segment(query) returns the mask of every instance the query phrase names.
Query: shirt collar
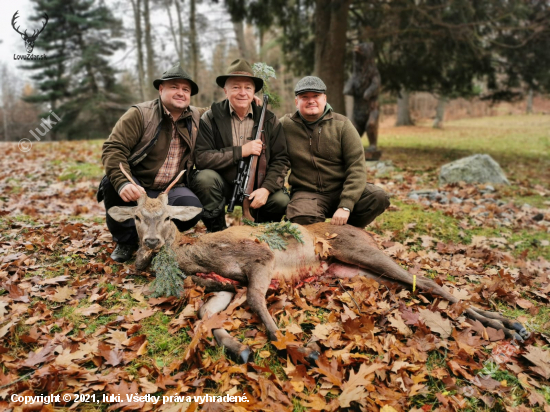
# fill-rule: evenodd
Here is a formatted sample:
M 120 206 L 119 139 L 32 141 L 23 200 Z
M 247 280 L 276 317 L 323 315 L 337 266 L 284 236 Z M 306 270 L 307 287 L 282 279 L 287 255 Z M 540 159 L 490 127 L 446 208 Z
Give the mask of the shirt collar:
M 162 104 L 161 102 L 164 113 L 170 120 L 175 121 L 172 116 L 170 112 L 168 110 L 164 105 L 163 102 Z M 181 119 L 189 110 L 189 107 L 187 107 L 181 114 L 179 118 L 177 120 Z
M 245 117 L 248 116 L 252 117 L 253 119 L 253 115 L 252 104 L 250 104 L 248 110 Z M 236 115 L 236 112 L 232 105 L 229 102 L 229 107 L 230 115 L 232 116 L 234 112 Z

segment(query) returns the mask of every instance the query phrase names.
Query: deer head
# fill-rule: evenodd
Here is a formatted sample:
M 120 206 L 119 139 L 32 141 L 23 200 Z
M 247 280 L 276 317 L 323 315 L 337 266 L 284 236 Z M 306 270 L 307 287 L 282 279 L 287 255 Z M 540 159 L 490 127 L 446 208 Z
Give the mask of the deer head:
M 176 237 L 177 229 L 171 219 L 176 219 L 182 221 L 186 221 L 190 220 L 200 213 L 203 209 L 197 207 L 185 206 L 174 206 L 168 205 L 168 193 L 173 186 L 186 171 L 182 171 L 162 193 L 156 198 L 151 198 L 143 193 L 137 202 L 137 206 L 129 207 L 113 207 L 108 210 L 109 215 L 116 221 L 121 222 L 133 218 L 135 221 L 136 228 L 140 242 L 135 264 L 137 268 L 141 270 L 146 268 L 150 261 L 154 253 L 158 252 L 164 245 L 170 246 Z M 129 181 L 133 183 L 131 176 L 124 169 L 120 163 L 120 168 Z
M 34 30 L 32 35 L 28 35 L 26 30 L 23 32 L 19 31 L 19 26 L 15 28 L 16 20 L 18 17 L 18 11 L 12 16 L 12 26 L 17 33 L 19 33 L 25 42 L 25 46 L 27 50 L 27 53 L 32 53 L 34 48 L 34 44 L 38 36 L 44 29 L 48 22 L 49 18 L 45 12 L 44 15 L 45 21 L 43 21 L 43 26 L 39 31 Z

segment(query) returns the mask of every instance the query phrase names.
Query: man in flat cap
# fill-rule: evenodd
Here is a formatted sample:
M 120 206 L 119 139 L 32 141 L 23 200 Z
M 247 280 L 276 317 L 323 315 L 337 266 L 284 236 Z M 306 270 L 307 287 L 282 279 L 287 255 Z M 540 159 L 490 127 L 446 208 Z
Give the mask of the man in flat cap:
M 156 198 L 182 170 L 188 170 L 168 193 L 168 201 L 169 205 L 203 207 L 196 195 L 187 187 L 192 176 L 194 149 L 202 110 L 190 105 L 190 97 L 198 93 L 198 86 L 178 64 L 163 73 L 162 78 L 154 80 L 153 85 L 160 92 L 157 99 L 134 105 L 119 119 L 102 149 L 102 160 L 106 175 L 101 182 L 98 197 L 99 202 L 104 198 L 106 211 L 115 206 L 134 206 L 142 193 L 147 193 L 148 197 Z M 107 213 L 106 223 L 117 245 L 111 256 L 116 262 L 124 262 L 131 258 L 138 245 L 138 237 L 133 219 L 118 223 Z M 177 220 L 173 221 L 181 232 L 195 226 L 201 215 L 189 221 L 183 222 Z M 126 171 L 131 173 L 134 181 L 129 183 L 118 166 L 121 162 Z
M 199 170 L 193 177 L 192 188 L 199 198 L 204 207 L 202 219 L 209 232 L 214 232 L 226 229 L 225 216 L 225 207 L 231 198 L 239 161 L 253 155 L 260 156 L 257 176 L 264 180 L 249 196 L 252 217 L 258 222 L 279 221 L 284 214 L 289 198 L 283 188 L 286 175 L 290 164 L 283 130 L 276 116 L 267 110 L 264 125 L 265 145 L 259 140 L 253 141 L 262 109 L 254 102 L 254 94 L 263 88 L 263 79 L 254 76 L 251 65 L 246 60 L 236 59 L 229 67 L 225 75 L 217 77 L 216 82 L 225 91 L 226 99 L 219 103 L 214 103 L 209 110 L 201 117 L 195 152 L 196 165 Z
M 327 218 L 332 218 L 332 224 L 339 225 L 349 224 L 358 227 L 363 228 L 370 223 L 390 205 L 388 195 L 380 188 L 367 182 L 364 151 L 359 134 L 349 119 L 342 115 L 335 113 L 327 102 L 326 86 L 320 78 L 312 76 L 306 76 L 295 85 L 295 103 L 298 110 L 293 114 L 287 114 L 280 120 L 285 132 L 291 164 L 289 183 L 292 187 L 291 198 L 286 215 L 291 222 L 304 225 L 323 221 Z

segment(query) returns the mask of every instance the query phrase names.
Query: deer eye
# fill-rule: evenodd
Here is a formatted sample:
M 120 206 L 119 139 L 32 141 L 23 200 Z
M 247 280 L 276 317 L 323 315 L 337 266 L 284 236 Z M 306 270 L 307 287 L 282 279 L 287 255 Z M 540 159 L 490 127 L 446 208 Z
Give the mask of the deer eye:
M 140 222 L 141 222 L 141 218 L 140 220 L 139 216 L 136 215 L 134 218 L 135 218 L 135 221 Z
M 170 219 L 169 215 L 168 217 L 165 218 L 165 222 L 169 221 Z

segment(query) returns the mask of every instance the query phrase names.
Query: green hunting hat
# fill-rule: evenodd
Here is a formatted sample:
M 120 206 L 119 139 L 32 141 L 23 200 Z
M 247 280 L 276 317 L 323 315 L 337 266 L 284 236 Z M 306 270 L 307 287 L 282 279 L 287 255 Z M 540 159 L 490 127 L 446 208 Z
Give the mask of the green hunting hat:
M 216 82 L 221 88 L 225 87 L 226 80 L 230 77 L 245 77 L 249 78 L 254 81 L 255 87 L 255 93 L 262 89 L 263 85 L 263 80 L 260 78 L 254 76 L 252 67 L 249 62 L 243 59 L 237 59 L 231 63 L 227 70 L 227 74 L 216 77 Z
M 198 94 L 199 89 L 196 83 L 192 80 L 190 75 L 181 67 L 179 63 L 178 63 L 163 73 L 160 79 L 155 79 L 153 82 L 154 87 L 158 90 L 161 83 L 166 80 L 179 79 L 187 80 L 191 85 L 191 96 Z
M 326 85 L 324 83 L 320 78 L 313 76 L 307 76 L 298 81 L 295 87 L 294 91 L 296 96 L 302 93 L 307 92 L 316 92 L 325 94 L 327 89 Z

